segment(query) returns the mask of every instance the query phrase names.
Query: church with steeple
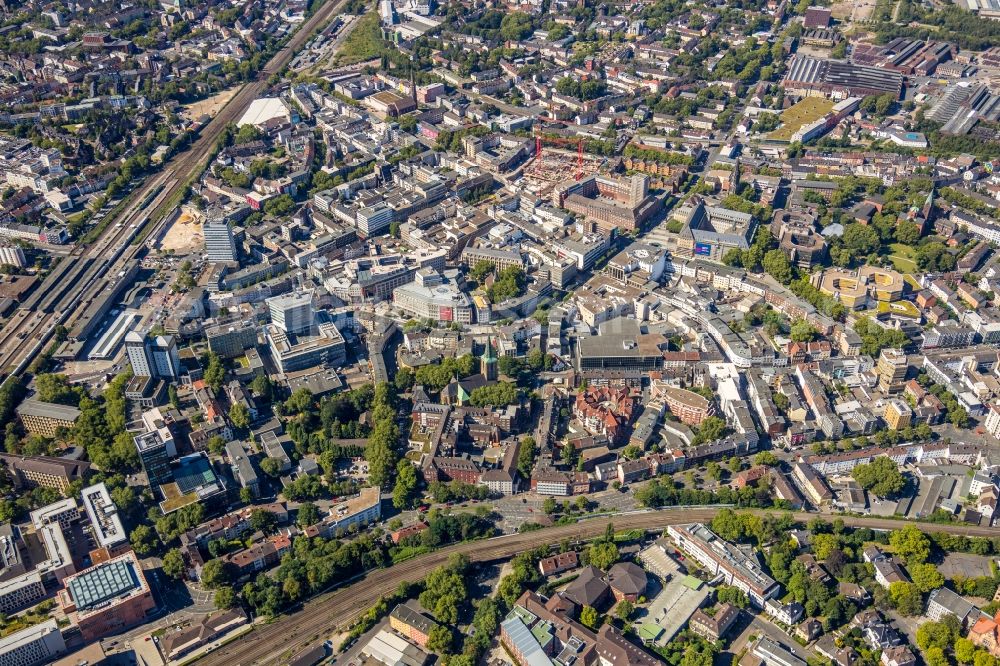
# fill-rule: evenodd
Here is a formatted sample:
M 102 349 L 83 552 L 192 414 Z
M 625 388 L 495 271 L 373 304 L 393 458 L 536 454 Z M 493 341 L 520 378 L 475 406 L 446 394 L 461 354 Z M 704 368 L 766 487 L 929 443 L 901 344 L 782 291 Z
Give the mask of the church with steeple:
M 480 358 L 480 369 L 481 373 L 485 378 L 487 382 L 493 382 L 498 380 L 498 360 L 493 345 L 491 337 L 488 337 L 483 355 Z
M 473 391 L 477 388 L 498 382 L 499 377 L 498 358 L 492 338 L 488 336 L 485 348 L 479 359 L 480 363 L 480 373 L 460 379 L 453 378 L 441 391 L 441 402 L 446 405 L 459 406 L 467 404 Z

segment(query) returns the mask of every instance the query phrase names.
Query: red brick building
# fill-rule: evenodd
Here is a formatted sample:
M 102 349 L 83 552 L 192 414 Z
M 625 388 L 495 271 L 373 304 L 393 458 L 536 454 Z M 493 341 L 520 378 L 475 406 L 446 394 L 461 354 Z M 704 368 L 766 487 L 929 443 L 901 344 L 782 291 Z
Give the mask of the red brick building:
M 575 416 L 591 434 L 604 434 L 613 444 L 622 444 L 627 440 L 637 404 L 628 387 L 591 387 L 577 395 L 573 411 Z
M 142 567 L 135 553 L 131 551 L 64 579 L 64 589 L 59 592 L 60 605 L 64 611 L 78 627 L 85 642 L 97 641 L 103 637 L 140 623 L 157 607 L 143 572 Z

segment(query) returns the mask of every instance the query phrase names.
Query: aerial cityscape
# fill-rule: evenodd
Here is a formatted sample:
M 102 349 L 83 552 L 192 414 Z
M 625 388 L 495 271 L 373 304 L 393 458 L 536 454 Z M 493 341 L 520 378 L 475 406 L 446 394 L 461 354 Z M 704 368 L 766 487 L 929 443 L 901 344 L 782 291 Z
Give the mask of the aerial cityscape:
M 433 666 L 1000 666 L 1000 290 L 1000 0 L 281 0 L 11 1 L 0 11 L 0 666 Z

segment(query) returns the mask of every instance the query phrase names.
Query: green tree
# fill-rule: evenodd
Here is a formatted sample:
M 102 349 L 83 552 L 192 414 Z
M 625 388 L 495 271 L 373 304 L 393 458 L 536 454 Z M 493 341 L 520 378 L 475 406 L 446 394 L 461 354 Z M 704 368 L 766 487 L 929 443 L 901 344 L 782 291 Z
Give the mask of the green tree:
M 398 455 L 396 449 L 399 437 L 399 429 L 391 419 L 378 422 L 375 426 L 366 446 L 365 457 L 369 465 L 369 479 L 372 484 L 381 487 L 386 486 L 390 480 L 398 459 Z
M 908 565 L 907 571 L 914 585 L 923 593 L 927 593 L 944 585 L 945 581 L 944 576 L 940 573 L 935 565 L 927 563 L 917 564 Z
M 278 523 L 276 515 L 270 511 L 261 509 L 257 509 L 251 512 L 250 521 L 250 525 L 253 530 L 263 532 L 266 534 L 270 534 L 274 532 Z
M 706 641 L 703 640 L 687 648 L 680 659 L 679 666 L 711 666 L 715 663 L 714 652 L 714 647 Z
M 242 126 L 237 130 L 233 141 L 237 144 L 241 144 L 250 143 L 258 139 L 263 137 L 263 133 L 255 126 L 247 124 Z
M 854 223 L 846 225 L 842 238 L 843 246 L 851 252 L 854 257 L 866 256 L 878 252 L 881 242 L 876 231 L 870 226 Z
M 130 535 L 130 540 L 133 550 L 140 556 L 144 556 L 148 555 L 154 551 L 159 543 L 156 533 L 152 528 L 147 525 L 141 524 L 134 528 Z
M 266 215 L 276 217 L 288 216 L 297 206 L 291 196 L 287 194 L 283 194 L 264 201 L 263 211 Z
M 597 568 L 605 571 L 619 560 L 619 552 L 617 547 L 613 542 L 604 541 L 592 544 L 587 551 L 589 564 Z
M 35 378 L 36 398 L 42 401 L 74 406 L 79 405 L 81 396 L 80 390 L 72 386 L 67 377 L 61 374 L 46 374 L 37 374 Z
M 300 505 L 297 511 L 296 518 L 296 522 L 298 526 L 304 528 L 319 522 L 320 516 L 318 507 L 312 503 L 308 502 Z
M 961 631 L 961 626 L 955 626 L 959 623 L 946 622 L 943 617 L 941 622 L 925 622 L 917 628 L 917 645 L 921 650 L 925 652 L 933 647 L 950 648 Z
M 626 460 L 635 460 L 642 457 L 642 449 L 637 445 L 632 444 L 623 448 L 621 456 Z M 572 448 L 571 446 L 566 448 Z
M 496 304 L 523 294 L 527 284 L 527 277 L 522 267 L 517 265 L 512 265 L 500 271 L 492 285 L 487 290 L 486 294 L 491 303 Z
M 957 638 L 954 643 L 954 654 L 957 661 L 963 664 L 972 664 L 975 658 L 975 644 L 967 638 Z
M 824 620 L 824 630 L 828 632 L 840 627 L 850 621 L 857 614 L 857 608 L 843 596 L 837 596 L 830 599 L 823 605 L 822 612 Z
M 537 445 L 535 439 L 530 436 L 526 436 L 521 439 L 518 455 L 518 470 L 522 477 L 526 478 L 530 478 L 534 465 L 537 449 Z
M 519 41 L 532 34 L 533 28 L 531 16 L 523 12 L 518 12 L 514 11 L 503 16 L 500 27 L 500 35 L 504 40 L 511 41 Z
M 230 419 L 234 427 L 242 430 L 250 427 L 250 413 L 248 409 L 243 403 L 238 402 L 232 405 L 229 413 Z
M 231 582 L 231 573 L 228 566 L 221 560 L 216 558 L 210 560 L 203 565 L 201 573 L 201 582 L 210 589 L 214 589 L 226 586 Z
M 778 460 L 772 451 L 761 451 L 754 456 L 754 465 L 776 466 L 778 464 Z
M 809 342 L 815 340 L 818 335 L 818 331 L 810 324 L 807 321 L 799 319 L 792 323 L 790 334 L 791 339 L 796 342 Z
M 458 620 L 460 607 L 468 597 L 468 592 L 464 575 L 469 561 L 463 555 L 430 572 L 426 578 L 424 591 L 419 595 L 419 603 L 426 609 L 440 622 L 448 624 L 455 624 Z
M 585 605 L 580 612 L 579 619 L 582 624 L 587 627 L 596 630 L 600 624 L 600 616 L 596 609 L 590 606 Z
M 729 603 L 739 608 L 747 608 L 749 604 L 749 599 L 745 592 L 733 586 L 724 585 L 717 588 L 717 600 L 721 603 Z
M 273 385 L 269 377 L 265 373 L 257 376 L 250 382 L 250 387 L 255 394 L 266 402 L 271 400 L 273 393 Z
M 205 368 L 203 375 L 205 381 L 213 390 L 217 392 L 221 389 L 225 376 L 225 369 L 221 359 L 216 353 L 209 351 L 206 355 L 204 364 Z
M 895 233 L 895 237 L 898 242 L 908 245 L 914 245 L 920 240 L 920 228 L 916 223 L 908 222 L 900 222 L 896 228 Z
M 232 587 L 223 587 L 216 590 L 213 599 L 214 605 L 219 609 L 228 609 L 234 607 L 236 604 L 236 595 Z
M 901 581 L 890 583 L 889 590 L 889 600 L 893 607 L 905 616 L 915 616 L 921 614 L 923 610 L 923 600 L 919 589 L 912 583 Z
M 704 419 L 699 426 L 694 442 L 696 444 L 711 442 L 720 439 L 725 433 L 726 427 L 726 423 L 722 418 L 711 416 Z
M 139 502 L 135 492 L 133 488 L 129 486 L 120 486 L 112 490 L 110 494 L 113 502 L 123 513 L 127 514 L 138 508 Z
M 949 660 L 945 654 L 943 649 L 939 647 L 933 647 L 924 652 L 924 661 L 927 666 L 950 666 Z
M 411 507 L 418 485 L 418 480 L 416 470 L 413 464 L 407 458 L 401 458 L 397 464 L 396 473 L 396 481 L 393 490 L 393 506 L 398 509 L 406 509 Z
M 900 529 L 890 532 L 889 542 L 895 554 L 903 558 L 908 566 L 925 562 L 930 557 L 930 540 L 920 529 L 913 525 L 906 525 Z
M 474 389 L 470 395 L 470 403 L 476 407 L 491 406 L 500 407 L 517 403 L 520 398 L 520 392 L 515 383 L 502 381 L 492 385 L 482 386 Z
M 623 622 L 627 622 L 634 611 L 634 605 L 626 599 L 624 599 L 618 603 L 615 609 L 616 616 Z
M 476 282 L 481 284 L 485 281 L 486 277 L 493 273 L 494 269 L 494 263 L 484 259 L 476 262 L 469 271 L 469 276 Z
M 974 666 L 997 666 L 997 659 L 988 652 L 984 650 L 976 650 L 974 661 Z
M 880 497 L 890 497 L 898 494 L 905 488 L 906 482 L 895 461 L 886 456 L 878 456 L 871 463 L 856 465 L 851 472 L 852 476 L 862 487 Z
M 761 263 L 764 270 L 782 284 L 789 284 L 792 280 L 794 276 L 794 271 L 786 255 L 781 250 L 775 249 L 765 253 Z
M 226 439 L 219 435 L 214 435 L 207 441 L 207 448 L 209 452 L 215 455 L 221 455 L 225 450 Z
M 269 476 L 274 477 L 279 477 L 283 463 L 279 458 L 267 457 L 260 461 L 260 467 L 263 472 Z
M 417 120 L 413 115 L 408 115 L 402 117 L 398 119 L 400 130 L 406 132 L 412 133 L 416 129 L 417 125 Z
M 723 263 L 728 266 L 737 267 L 743 267 L 743 252 L 736 248 L 732 248 L 727 251 L 723 257 Z
M 393 382 L 397 390 L 401 392 L 411 390 L 415 383 L 415 373 L 409 368 L 404 367 L 398 370 L 394 379 Z
M 431 651 L 438 654 L 446 654 L 450 651 L 452 644 L 452 632 L 446 625 L 438 624 L 432 627 L 428 635 L 427 647 Z
M 834 550 L 840 548 L 841 544 L 839 535 L 834 534 L 823 533 L 814 535 L 812 543 L 813 547 L 813 551 L 816 558 L 822 560 L 826 560 Z
M 184 558 L 180 550 L 176 548 L 172 548 L 165 553 L 162 560 L 162 569 L 164 574 L 176 580 L 181 580 L 185 577 L 186 569 Z

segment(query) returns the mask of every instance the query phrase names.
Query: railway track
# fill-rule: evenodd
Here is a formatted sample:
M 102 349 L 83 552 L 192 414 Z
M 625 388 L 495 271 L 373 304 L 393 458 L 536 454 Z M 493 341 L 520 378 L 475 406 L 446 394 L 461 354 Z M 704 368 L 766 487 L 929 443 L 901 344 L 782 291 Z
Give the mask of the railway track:
M 100 296 L 101 279 L 111 271 L 136 258 L 144 248 L 142 244 L 130 245 L 147 224 L 153 224 L 150 236 L 155 237 L 162 228 L 167 213 L 166 206 L 187 188 L 214 150 L 218 137 L 228 124 L 237 120 L 250 104 L 266 90 L 268 77 L 282 70 L 307 40 L 340 10 L 347 0 L 328 0 L 293 34 L 287 45 L 275 54 L 255 80 L 243 86 L 226 105 L 201 131 L 197 139 L 184 151 L 174 157 L 166 167 L 130 194 L 126 207 L 109 222 L 108 227 L 98 240 L 88 247 L 77 246 L 60 264 L 22 308 L 29 313 L 42 309 L 42 315 L 30 323 L 26 315 L 19 315 L 0 330 L 0 371 L 4 376 L 4 382 L 24 371 L 35 357 L 44 349 L 56 326 L 76 315 L 78 306 Z M 148 205 L 142 205 L 152 196 L 156 198 Z
M 612 522 L 617 530 L 638 529 L 661 530 L 672 524 L 711 521 L 718 508 L 684 507 L 618 515 L 607 519 L 590 519 L 571 525 L 548 528 L 540 532 L 532 532 L 458 544 L 418 557 L 390 568 L 371 571 L 349 586 L 325 593 L 303 604 L 301 610 L 281 617 L 269 624 L 258 626 L 250 633 L 198 660 L 199 666 L 243 666 L 284 664 L 289 657 L 308 647 L 323 642 L 332 631 L 344 629 L 382 597 L 394 591 L 402 581 L 415 582 L 443 563 L 454 553 L 463 553 L 473 561 L 482 562 L 507 559 L 522 551 L 547 543 L 556 543 L 565 538 L 588 539 L 603 534 L 608 523 Z M 927 532 L 939 531 L 970 536 L 995 536 L 995 530 L 988 528 L 911 522 Z M 897 520 L 843 516 L 847 526 L 877 529 L 895 529 L 907 523 Z M 793 514 L 797 520 L 805 522 L 818 515 L 800 512 Z
M 93 297 L 85 299 L 87 291 L 100 284 L 101 277 L 119 264 L 118 259 L 130 239 L 140 230 L 145 198 L 128 206 L 119 217 L 121 221 L 88 248 L 76 247 L 49 275 L 32 296 L 22 305 L 0 333 L 0 369 L 13 373 L 24 366 L 22 356 L 30 353 L 35 345 L 44 345 L 58 324 L 69 326 L 84 309 L 80 304 L 88 304 Z M 151 181 L 152 186 L 161 188 L 166 176 L 161 175 Z

